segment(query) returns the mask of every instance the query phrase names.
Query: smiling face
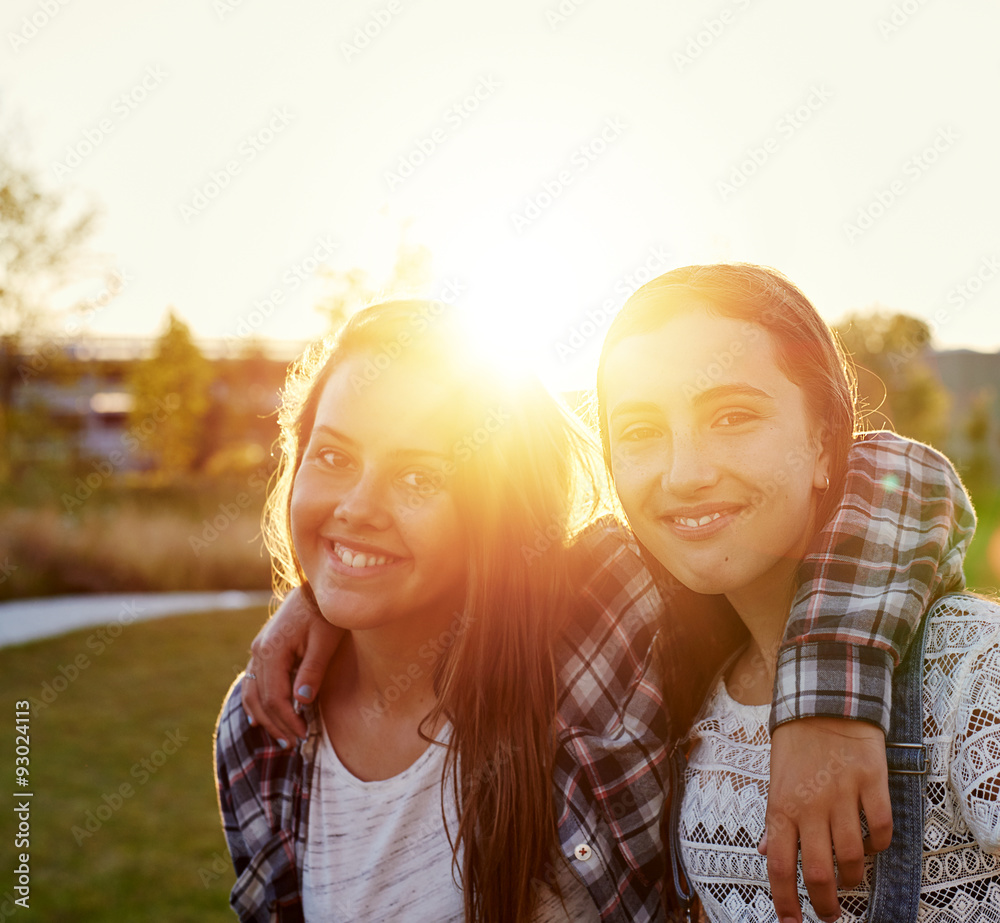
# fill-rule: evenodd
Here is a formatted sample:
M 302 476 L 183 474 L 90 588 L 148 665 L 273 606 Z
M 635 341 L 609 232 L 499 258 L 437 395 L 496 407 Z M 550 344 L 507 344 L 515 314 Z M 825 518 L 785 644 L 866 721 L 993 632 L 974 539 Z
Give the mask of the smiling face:
M 780 370 L 770 334 L 759 325 L 712 314 L 706 304 L 693 300 L 668 321 L 650 332 L 632 335 L 613 346 L 606 359 L 603 381 L 614 483 L 636 537 L 679 579 L 696 592 L 727 595 L 739 611 L 746 599 L 786 599 L 796 565 L 811 535 L 817 491 L 824 489 L 829 470 L 816 427 L 807 414 L 803 391 Z
M 297 556 L 323 614 L 332 623 L 352 631 L 406 625 L 415 632 L 447 622 L 462 603 L 466 565 L 458 512 L 448 485 L 454 471 L 451 451 L 457 439 L 442 408 L 449 406 L 449 389 L 403 359 L 393 362 L 371 384 L 365 379 L 366 355 L 354 355 L 340 362 L 329 376 L 318 401 L 315 420 L 293 483 L 290 506 L 291 531 Z

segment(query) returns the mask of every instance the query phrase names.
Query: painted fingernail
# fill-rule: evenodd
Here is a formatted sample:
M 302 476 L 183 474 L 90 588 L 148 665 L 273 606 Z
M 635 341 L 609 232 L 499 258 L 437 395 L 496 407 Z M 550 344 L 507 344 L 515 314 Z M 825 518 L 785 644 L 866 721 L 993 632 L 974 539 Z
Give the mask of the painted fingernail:
M 286 740 L 282 739 L 278 739 L 278 741 L 277 741 L 279 745 L 282 749 L 286 749 L 288 748 L 288 744 Z
M 252 715 L 246 712 L 246 716 L 249 724 L 252 726 L 256 723 Z
M 311 699 L 313 695 L 313 688 L 309 685 L 301 685 L 297 691 L 297 695 L 301 698 L 306 699 Z

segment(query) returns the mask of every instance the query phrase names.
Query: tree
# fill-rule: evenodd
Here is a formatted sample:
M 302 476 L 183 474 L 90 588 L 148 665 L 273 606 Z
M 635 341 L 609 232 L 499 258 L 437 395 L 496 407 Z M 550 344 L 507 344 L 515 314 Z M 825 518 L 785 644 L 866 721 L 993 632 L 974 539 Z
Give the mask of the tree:
M 135 401 L 130 416 L 127 440 L 132 450 L 145 457 L 167 478 L 192 472 L 202 458 L 205 450 L 204 422 L 209 409 L 213 373 L 211 365 L 196 345 L 186 324 L 170 309 L 166 329 L 155 341 L 153 355 L 135 365 L 128 379 Z
M 852 314 L 835 327 L 857 368 L 859 405 L 867 427 L 877 428 L 887 422 L 901 434 L 942 448 L 947 434 L 950 396 L 927 362 L 931 333 L 929 326 L 920 319 L 905 314 L 876 311 L 869 314 Z
M 994 396 L 990 391 L 983 389 L 978 392 L 972 400 L 961 429 L 969 447 L 969 452 L 965 460 L 964 480 L 970 492 L 975 498 L 986 494 L 993 482 L 993 463 L 990 447 L 990 439 L 992 427 L 992 416 L 991 412 Z
M 38 176 L 22 164 L 8 132 L 0 138 L 0 479 L 10 475 L 11 441 L 15 421 L 11 413 L 15 388 L 24 383 L 26 369 L 36 371 L 41 348 L 52 339 L 50 300 L 56 290 L 70 280 L 92 272 L 92 266 L 84 273 L 85 244 L 92 230 L 94 215 L 92 210 L 71 207 L 63 197 L 44 188 Z

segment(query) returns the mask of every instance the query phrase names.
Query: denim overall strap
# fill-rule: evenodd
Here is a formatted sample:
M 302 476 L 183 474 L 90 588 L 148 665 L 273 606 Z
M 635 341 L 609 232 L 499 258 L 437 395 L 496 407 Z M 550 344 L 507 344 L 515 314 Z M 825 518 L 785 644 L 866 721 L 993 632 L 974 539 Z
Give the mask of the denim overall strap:
M 892 703 L 889 734 L 887 740 L 888 780 L 893 819 L 892 839 L 888 848 L 877 854 L 874 864 L 874 878 L 867 920 L 872 923 L 915 923 L 918 914 L 922 867 L 923 837 L 923 811 L 925 776 L 928 771 L 926 750 L 923 743 L 923 717 L 922 702 L 923 656 L 927 619 L 925 615 L 907 653 L 893 674 Z
M 674 889 L 681 906 L 682 919 L 691 921 L 691 908 L 695 895 L 695 891 L 688 881 L 681 853 L 680 830 L 680 817 L 685 785 L 686 756 L 681 741 L 674 745 L 670 755 L 670 790 L 671 800 L 668 821 L 668 846 Z

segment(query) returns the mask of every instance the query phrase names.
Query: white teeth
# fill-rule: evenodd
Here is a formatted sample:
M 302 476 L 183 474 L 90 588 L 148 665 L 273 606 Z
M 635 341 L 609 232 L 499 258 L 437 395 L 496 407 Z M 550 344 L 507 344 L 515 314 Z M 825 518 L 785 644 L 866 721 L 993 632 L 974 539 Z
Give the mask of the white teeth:
M 372 566 L 383 565 L 397 560 L 391 556 L 368 554 L 361 552 L 354 552 L 339 543 L 334 543 L 334 552 L 346 566 L 359 569 Z
M 694 528 L 706 525 L 722 517 L 722 512 L 717 512 L 712 514 L 704 516 L 698 519 L 683 517 L 674 517 L 676 522 L 690 528 Z

